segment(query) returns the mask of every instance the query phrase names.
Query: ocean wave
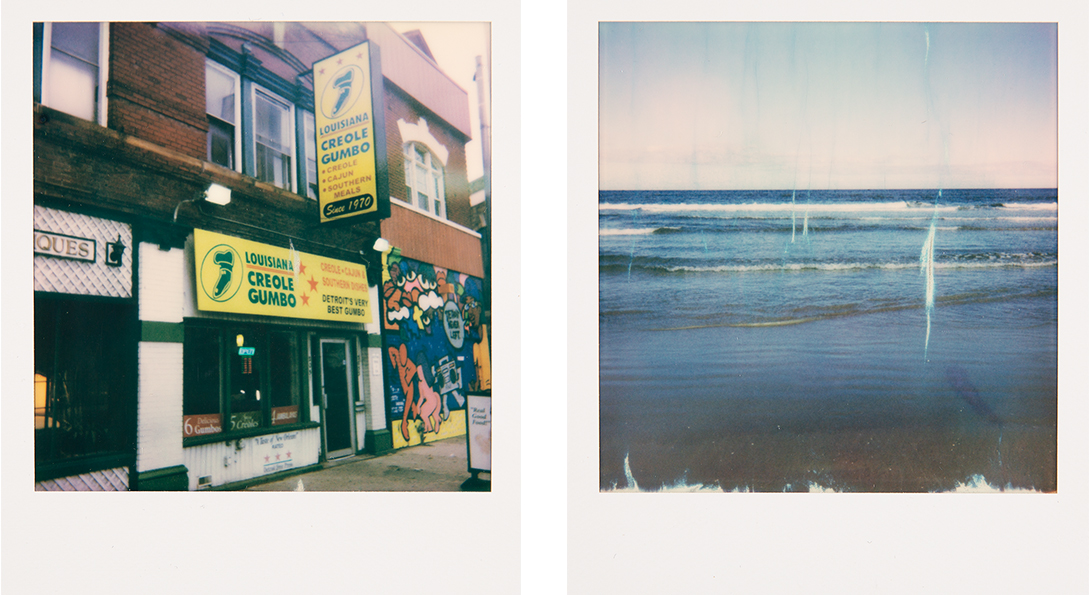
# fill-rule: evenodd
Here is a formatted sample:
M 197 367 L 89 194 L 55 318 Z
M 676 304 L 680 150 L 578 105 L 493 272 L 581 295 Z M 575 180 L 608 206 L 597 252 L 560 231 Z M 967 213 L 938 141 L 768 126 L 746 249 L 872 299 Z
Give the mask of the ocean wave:
M 641 268 L 659 269 L 663 272 L 676 273 L 768 272 L 788 271 L 792 272 L 815 271 L 829 272 L 874 269 L 893 270 L 916 269 L 920 266 L 917 262 L 878 263 L 872 262 L 839 262 L 835 263 L 774 263 L 696 266 L 690 265 L 679 265 L 675 266 L 661 265 Z M 953 261 L 935 262 L 935 269 L 965 269 L 1015 267 L 1038 267 L 1057 266 L 1057 259 L 1039 260 L 1017 260 L 1013 258 L 982 258 Z
M 616 236 L 639 235 L 650 235 L 658 228 L 644 228 L 642 229 L 603 229 L 599 231 L 599 235 L 604 236 Z
M 693 203 L 658 204 L 654 203 L 599 203 L 599 211 L 630 211 L 639 210 L 658 213 L 704 211 L 723 212 L 767 211 L 826 212 L 863 212 L 886 211 L 929 211 L 950 212 L 959 210 L 957 205 L 940 205 L 916 203 L 908 203 L 904 201 L 895 202 L 849 203 L 747 203 L 721 204 Z
M 1009 209 L 1034 210 L 1049 210 L 1054 211 L 1058 210 L 1058 204 L 1056 201 L 1051 203 L 1003 203 L 1001 207 Z

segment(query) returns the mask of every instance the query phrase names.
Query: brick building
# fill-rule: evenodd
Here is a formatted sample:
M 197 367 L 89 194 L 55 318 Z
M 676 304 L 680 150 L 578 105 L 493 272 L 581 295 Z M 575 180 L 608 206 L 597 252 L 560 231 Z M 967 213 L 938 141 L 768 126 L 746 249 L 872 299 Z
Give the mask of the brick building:
M 35 444 L 37 489 L 198 489 L 234 485 L 363 452 L 374 452 L 464 433 L 466 394 L 490 389 L 486 271 L 466 166 L 466 144 L 472 137 L 467 93 L 441 71 L 418 31 L 402 35 L 383 23 L 39 23 L 34 25 Z M 375 154 L 378 202 L 389 199 L 388 218 L 321 223 L 317 196 L 324 183 L 318 139 L 340 138 L 315 120 L 314 64 L 365 43 L 376 55 L 372 122 L 353 133 Z

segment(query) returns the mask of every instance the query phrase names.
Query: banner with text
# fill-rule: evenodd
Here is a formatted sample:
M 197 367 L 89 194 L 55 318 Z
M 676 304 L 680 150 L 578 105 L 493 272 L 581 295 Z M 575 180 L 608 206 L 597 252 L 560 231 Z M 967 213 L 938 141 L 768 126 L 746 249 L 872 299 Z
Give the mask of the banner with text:
M 365 265 L 301 252 L 197 229 L 194 233 L 194 246 L 197 305 L 199 310 L 299 318 L 356 323 L 367 323 L 372 321 Z
M 315 93 L 316 143 L 318 151 L 318 169 L 320 222 L 327 222 L 356 216 L 377 214 L 380 210 L 380 175 L 378 159 L 385 158 L 377 153 L 384 145 L 378 135 L 383 129 L 375 117 L 372 74 L 381 78 L 381 73 L 372 73 L 371 48 L 368 41 L 313 64 L 313 76 Z

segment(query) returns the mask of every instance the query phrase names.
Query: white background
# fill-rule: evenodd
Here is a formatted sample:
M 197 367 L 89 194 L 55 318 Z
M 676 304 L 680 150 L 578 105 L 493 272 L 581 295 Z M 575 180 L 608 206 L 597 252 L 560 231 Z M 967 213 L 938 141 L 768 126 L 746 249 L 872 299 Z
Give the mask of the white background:
M 419 1 L 376 4 L 194 1 L 166 6 L 127 2 L 109 5 L 45 2 L 4 6 L 3 267 L 3 337 L 3 584 L 14 593 L 63 591 L 157 593 L 326 591 L 339 586 L 353 592 L 524 593 L 725 592 L 947 593 L 1085 592 L 1087 588 L 1087 80 L 1086 3 L 1034 2 L 1011 8 L 989 2 L 984 12 L 963 9 L 963 2 L 924 2 L 911 13 L 863 12 L 847 1 L 763 3 L 760 9 L 720 2 L 599 2 Z M 597 243 L 596 116 L 597 20 L 649 19 L 789 20 L 1059 20 L 1061 108 L 1060 470 L 1057 495 L 957 495 L 599 494 L 597 467 Z M 34 494 L 30 410 L 17 395 L 31 393 L 31 101 L 31 20 L 485 20 L 493 22 L 493 188 L 495 221 L 494 436 L 492 494 Z

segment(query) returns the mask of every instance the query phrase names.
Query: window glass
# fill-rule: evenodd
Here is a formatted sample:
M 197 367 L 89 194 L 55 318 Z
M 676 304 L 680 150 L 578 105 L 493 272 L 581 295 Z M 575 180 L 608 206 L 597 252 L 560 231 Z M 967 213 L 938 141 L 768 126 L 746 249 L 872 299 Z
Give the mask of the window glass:
M 408 202 L 415 205 L 422 210 L 432 213 L 440 217 L 445 217 L 445 199 L 444 174 L 441 164 L 427 149 L 417 143 L 413 142 L 407 144 L 404 150 L 406 179 Z
M 48 106 L 87 120 L 96 121 L 99 80 L 99 35 L 100 25 L 96 23 L 51 23 L 50 28 L 51 47 L 48 72 L 43 74 Z
M 95 121 L 98 68 L 66 55 L 54 52 L 51 61 L 48 81 L 49 89 L 49 105 L 53 108 L 86 120 Z
M 313 114 L 309 112 L 304 112 L 304 146 L 306 161 L 306 170 L 307 178 L 306 182 L 307 194 L 310 198 L 318 199 L 318 184 L 316 151 L 315 118 Z
M 299 412 L 299 404 L 300 398 L 298 360 L 296 356 L 296 342 L 294 334 L 285 332 L 275 332 L 270 334 L 269 347 L 269 394 L 272 410 L 272 425 L 294 423 L 300 421 Z
M 209 126 L 207 149 L 207 160 L 230 169 L 235 169 L 236 107 L 235 103 L 237 80 L 234 76 L 215 66 L 210 62 L 206 62 L 206 108 Z
M 230 169 L 234 169 L 234 127 L 210 117 L 207 148 L 208 152 L 207 157 L 208 161 Z
M 291 116 L 289 107 L 260 92 L 255 92 L 254 115 L 255 155 L 255 175 L 259 180 L 272 183 L 278 187 L 291 189 Z
M 53 23 L 51 35 L 52 39 L 51 43 L 54 49 L 93 65 L 98 65 L 99 23 Z
M 132 400 L 125 396 L 134 393 L 135 384 L 128 367 L 117 363 L 128 361 L 135 355 L 134 343 L 123 339 L 125 320 L 133 315 L 130 306 L 76 301 L 35 299 L 34 371 L 35 441 L 36 460 L 40 462 L 61 460 L 84 456 L 125 452 L 132 443 Z
M 416 165 L 416 175 L 415 186 L 417 189 L 417 206 L 425 210 L 428 210 L 428 197 L 427 193 L 428 181 L 428 173 L 423 165 Z
M 230 417 L 228 430 L 243 430 L 261 427 L 263 423 L 261 398 L 260 363 L 266 356 L 258 346 L 254 333 L 241 330 L 235 330 L 228 335 L 235 338 L 235 346 L 228 349 L 228 357 L 230 378 L 229 385 Z
M 206 64 L 206 110 L 208 114 L 216 117 L 225 122 L 233 124 L 235 120 L 235 98 L 236 82 L 235 78 L 210 64 Z
M 197 436 L 222 432 L 221 402 L 220 331 L 215 329 L 187 326 L 185 332 L 183 355 L 184 378 L 183 389 L 183 432 L 185 437 Z

